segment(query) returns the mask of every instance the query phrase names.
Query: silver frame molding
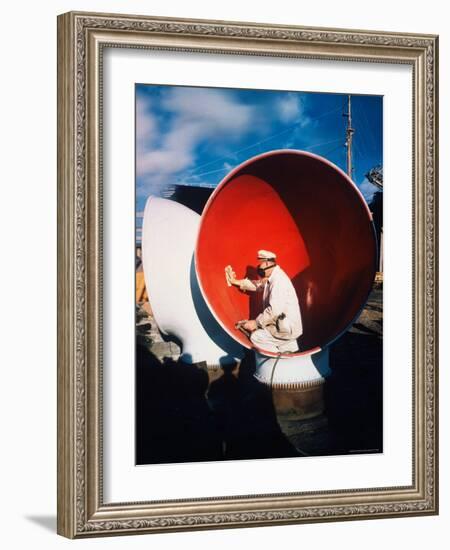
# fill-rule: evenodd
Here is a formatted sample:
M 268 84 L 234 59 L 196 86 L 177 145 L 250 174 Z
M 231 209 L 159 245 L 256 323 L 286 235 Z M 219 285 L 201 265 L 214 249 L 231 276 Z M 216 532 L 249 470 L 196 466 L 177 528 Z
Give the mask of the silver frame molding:
M 58 526 L 58 533 L 70 538 L 93 536 L 363 519 L 438 514 L 438 255 L 438 180 L 437 165 L 438 143 L 438 36 L 215 21 L 70 12 L 58 17 Z M 409 64 L 413 69 L 413 256 L 413 419 L 413 482 L 411 486 L 350 490 L 168 501 L 104 504 L 102 494 L 102 122 L 101 116 L 102 51 L 104 47 L 159 49 L 212 53 Z

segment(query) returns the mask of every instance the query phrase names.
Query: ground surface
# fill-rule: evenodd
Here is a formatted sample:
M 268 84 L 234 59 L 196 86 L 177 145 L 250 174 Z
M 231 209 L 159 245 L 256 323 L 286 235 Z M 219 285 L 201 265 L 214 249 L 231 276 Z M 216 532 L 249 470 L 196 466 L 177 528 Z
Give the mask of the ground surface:
M 252 353 L 247 355 L 238 369 L 210 373 L 200 366 L 183 364 L 179 359 L 180 349 L 176 343 L 164 341 L 153 319 L 144 309 L 139 307 L 137 312 L 136 393 L 137 404 L 136 417 L 137 464 L 172 462 L 326 455 L 382 451 L 382 289 L 374 289 L 363 311 L 351 328 L 330 347 L 330 366 L 333 372 L 324 387 L 325 412 L 314 418 L 299 420 L 293 415 L 280 415 L 274 405 L 271 389 L 253 379 L 254 363 Z

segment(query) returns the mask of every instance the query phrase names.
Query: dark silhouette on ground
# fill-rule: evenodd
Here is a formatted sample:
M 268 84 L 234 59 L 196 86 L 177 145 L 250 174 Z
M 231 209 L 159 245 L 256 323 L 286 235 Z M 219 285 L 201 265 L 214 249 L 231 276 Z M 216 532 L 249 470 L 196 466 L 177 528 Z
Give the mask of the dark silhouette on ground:
M 277 415 L 273 402 L 271 389 L 253 378 L 255 368 L 253 352 L 248 351 L 240 366 L 225 366 L 209 377 L 205 365 L 192 365 L 166 358 L 161 361 L 145 346 L 137 344 L 136 352 L 136 464 L 145 464 L 305 456 L 333 455 L 355 453 L 382 452 L 383 431 L 382 306 L 382 291 L 373 291 L 371 299 L 355 324 L 330 347 L 330 365 L 332 372 L 324 387 L 325 412 L 318 417 L 299 421 L 295 417 Z
M 240 459 L 285 457 L 298 456 L 298 452 L 283 433 L 280 428 L 274 407 L 270 388 L 258 382 L 253 376 L 255 368 L 253 353 L 249 352 L 245 357 L 240 366 L 237 376 L 228 368 L 221 377 L 211 383 L 208 393 L 208 401 L 218 421 L 223 444 L 224 459 Z
M 137 464 L 195 461 L 206 460 L 217 460 L 222 458 L 222 444 L 217 427 L 217 423 L 205 397 L 208 384 L 208 377 L 206 372 L 194 366 L 181 363 L 169 359 L 162 363 L 150 352 L 142 346 L 137 346 L 136 351 L 137 372 L 136 389 L 136 446 Z
M 380 335 L 374 335 L 372 331 L 365 334 L 353 332 L 348 332 L 335 342 L 330 351 L 330 365 L 333 373 L 325 385 L 325 395 L 326 413 L 332 438 L 333 454 L 365 452 L 383 452 L 383 400 L 382 343 Z
M 208 375 L 205 368 L 168 359 L 162 363 L 145 347 L 137 346 L 136 415 L 136 464 L 165 463 L 251 458 L 267 458 L 297 456 L 297 452 L 280 430 L 272 403 L 270 390 L 255 380 L 251 374 L 255 370 L 251 354 L 241 363 L 238 379 L 233 372 L 233 367 L 222 367 L 223 375 L 208 386 Z
M 208 375 L 204 368 L 169 359 L 162 363 L 141 345 L 137 349 L 137 464 L 168 463 L 181 462 L 324 455 L 382 451 L 382 379 L 380 342 L 372 335 L 347 333 L 330 349 L 330 362 L 333 373 L 325 385 L 325 413 L 319 417 L 295 422 L 286 417 L 278 417 L 274 408 L 270 389 L 253 378 L 254 366 L 250 353 L 242 362 L 237 376 L 231 367 L 224 367 L 221 375 L 208 386 Z

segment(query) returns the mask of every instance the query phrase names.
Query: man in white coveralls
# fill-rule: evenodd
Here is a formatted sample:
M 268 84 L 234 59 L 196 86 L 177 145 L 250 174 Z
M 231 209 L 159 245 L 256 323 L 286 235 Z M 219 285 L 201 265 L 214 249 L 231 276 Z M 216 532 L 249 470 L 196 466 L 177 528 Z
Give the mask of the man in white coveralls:
M 249 292 L 263 291 L 263 311 L 253 320 L 241 321 L 237 324 L 249 335 L 250 340 L 255 346 L 264 350 L 276 353 L 294 352 L 298 351 L 297 338 L 303 333 L 300 308 L 295 288 L 287 275 L 276 262 L 276 254 L 266 250 L 259 250 L 257 255 L 258 263 L 258 274 L 262 279 L 252 281 L 247 278 L 238 281 L 231 265 L 224 268 L 228 285 L 238 286 L 241 291 Z

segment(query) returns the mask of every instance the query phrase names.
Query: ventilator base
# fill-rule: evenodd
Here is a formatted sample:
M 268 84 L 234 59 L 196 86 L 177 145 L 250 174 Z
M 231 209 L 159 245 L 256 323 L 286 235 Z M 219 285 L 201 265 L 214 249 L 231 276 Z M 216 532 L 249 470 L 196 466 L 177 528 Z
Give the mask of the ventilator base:
M 255 350 L 256 370 L 254 376 L 259 382 L 271 386 L 274 406 L 277 414 L 300 420 L 317 416 L 324 412 L 323 386 L 326 378 L 331 374 L 329 366 L 329 350 L 326 348 L 314 354 L 290 356 L 284 354 L 279 358 L 265 355 Z

